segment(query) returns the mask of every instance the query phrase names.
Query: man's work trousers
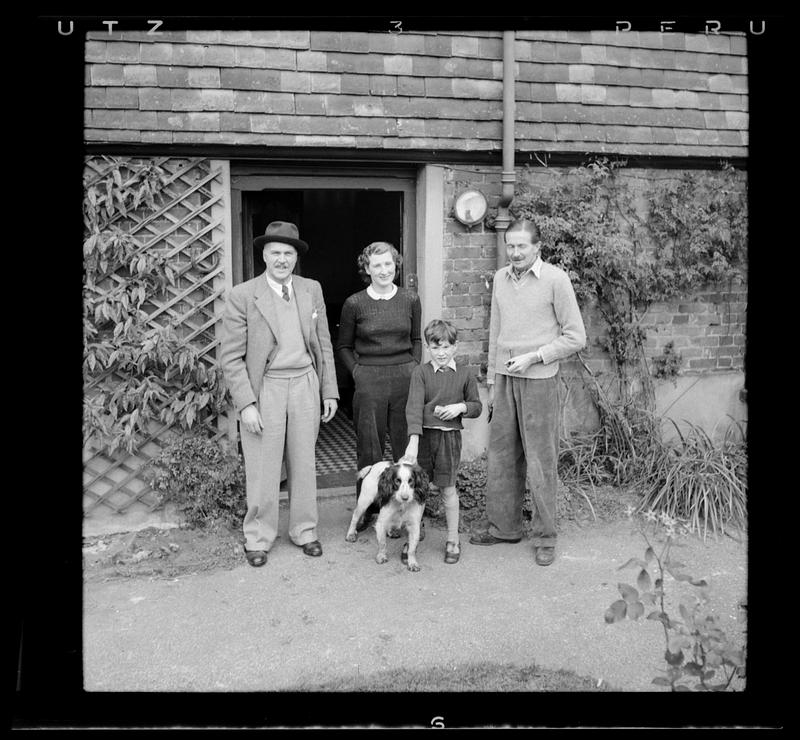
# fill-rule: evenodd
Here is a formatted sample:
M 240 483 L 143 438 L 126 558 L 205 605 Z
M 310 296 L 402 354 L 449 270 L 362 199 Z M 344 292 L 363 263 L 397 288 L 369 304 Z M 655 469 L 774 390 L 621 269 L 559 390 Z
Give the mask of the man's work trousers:
M 538 379 L 532 379 L 496 374 L 494 389 L 494 403 L 489 442 L 486 499 L 486 509 L 490 533 L 501 539 L 517 539 L 523 536 L 523 506 L 527 475 L 533 504 L 532 537 L 534 546 L 556 546 L 556 504 L 559 425 L 558 376 Z
M 404 453 L 408 442 L 406 408 L 411 374 L 417 362 L 411 361 L 397 365 L 357 365 L 355 373 L 355 392 L 353 398 L 353 420 L 357 438 L 357 466 L 358 470 L 383 460 L 386 433 L 388 428 L 392 452 L 396 462 Z
M 311 370 L 304 375 L 290 378 L 276 378 L 264 377 L 257 406 L 265 426 L 261 434 L 253 434 L 240 426 L 242 447 L 245 461 L 247 509 L 243 524 L 246 550 L 269 550 L 277 536 L 282 461 L 285 453 L 289 501 L 289 539 L 298 546 L 317 540 L 316 528 L 318 521 L 315 456 L 315 446 L 320 424 L 320 404 L 319 381 L 315 371 Z

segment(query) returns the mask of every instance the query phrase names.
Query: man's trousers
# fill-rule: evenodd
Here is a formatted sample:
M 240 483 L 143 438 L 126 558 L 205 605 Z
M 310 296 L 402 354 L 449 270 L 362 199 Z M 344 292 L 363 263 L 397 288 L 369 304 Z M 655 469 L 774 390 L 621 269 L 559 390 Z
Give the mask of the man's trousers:
M 320 424 L 320 404 L 319 381 L 314 369 L 298 377 L 284 378 L 264 377 L 257 406 L 265 426 L 261 434 L 252 434 L 241 426 L 241 441 L 245 461 L 247 509 L 243 524 L 246 550 L 270 550 L 278 530 L 281 465 L 285 454 L 289 501 L 289 538 L 295 545 L 302 545 L 318 539 L 316 529 L 318 521 L 315 454 L 315 447 Z
M 490 533 L 500 539 L 520 539 L 523 535 L 523 504 L 527 478 L 531 492 L 533 505 L 532 538 L 534 546 L 556 546 L 556 504 L 559 425 L 558 376 L 534 379 L 496 374 L 494 388 L 494 404 L 489 438 L 486 502 L 486 510 Z

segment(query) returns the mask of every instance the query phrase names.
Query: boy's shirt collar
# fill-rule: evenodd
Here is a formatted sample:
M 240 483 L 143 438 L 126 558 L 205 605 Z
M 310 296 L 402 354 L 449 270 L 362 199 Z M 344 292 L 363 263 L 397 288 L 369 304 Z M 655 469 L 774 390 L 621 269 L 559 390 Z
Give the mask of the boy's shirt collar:
M 439 365 L 432 359 L 429 361 L 433 368 L 434 372 L 442 371 L 446 368 L 450 368 L 452 370 L 456 372 L 457 368 L 454 358 L 444 365 Z

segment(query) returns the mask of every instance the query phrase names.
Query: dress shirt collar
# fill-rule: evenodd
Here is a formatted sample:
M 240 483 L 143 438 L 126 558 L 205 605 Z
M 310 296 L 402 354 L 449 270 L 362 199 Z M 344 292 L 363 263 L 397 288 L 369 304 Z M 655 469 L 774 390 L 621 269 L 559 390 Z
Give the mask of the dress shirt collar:
M 389 293 L 385 294 L 381 294 L 376 292 L 370 284 L 366 289 L 367 294 L 374 300 L 388 300 L 394 297 L 397 292 L 398 286 L 395 284 L 392 285 L 392 289 Z
M 444 365 L 439 365 L 432 359 L 429 361 L 433 368 L 434 372 L 442 371 L 446 368 L 450 368 L 451 370 L 456 371 L 457 367 L 454 358 Z
M 266 280 L 270 287 L 275 291 L 277 295 L 282 297 L 282 283 L 277 282 L 273 280 L 265 273 Z M 292 278 L 290 277 L 288 282 L 285 285 L 287 286 L 289 293 L 290 298 L 293 291 Z
M 538 278 L 540 277 L 541 267 L 543 263 L 540 255 L 538 255 L 529 269 L 518 278 L 515 278 L 513 266 L 509 265 L 506 274 L 508 278 L 520 281 L 524 280 L 528 273 L 531 272 Z

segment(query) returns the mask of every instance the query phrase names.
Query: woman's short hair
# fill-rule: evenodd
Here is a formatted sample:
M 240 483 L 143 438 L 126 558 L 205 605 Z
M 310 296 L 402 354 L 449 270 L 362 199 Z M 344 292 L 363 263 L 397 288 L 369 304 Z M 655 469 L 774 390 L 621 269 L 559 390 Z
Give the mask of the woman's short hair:
M 393 259 L 398 273 L 403 261 L 402 255 L 392 244 L 387 242 L 378 241 L 368 244 L 362 251 L 357 260 L 359 272 L 364 282 L 370 283 L 371 279 L 367 271 L 371 256 L 378 254 L 391 253 Z
M 540 234 L 538 225 L 534 222 L 528 219 L 517 219 L 509 225 L 506 231 L 506 236 L 509 232 L 522 231 L 529 233 L 533 243 L 540 241 Z

